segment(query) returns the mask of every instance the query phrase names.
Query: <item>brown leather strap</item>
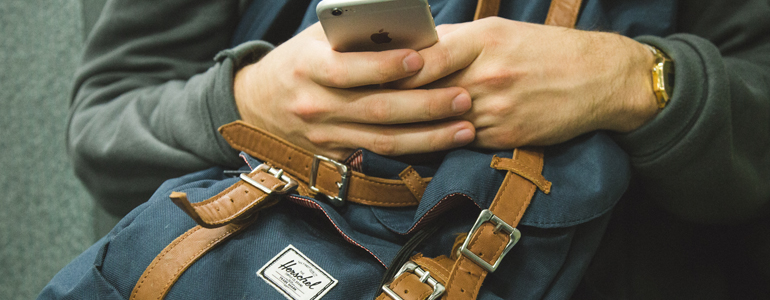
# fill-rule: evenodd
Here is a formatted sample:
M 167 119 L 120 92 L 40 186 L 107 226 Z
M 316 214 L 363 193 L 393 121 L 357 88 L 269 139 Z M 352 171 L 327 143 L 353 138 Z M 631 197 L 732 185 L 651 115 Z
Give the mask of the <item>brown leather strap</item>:
M 389 284 L 389 288 L 404 300 L 423 300 L 429 297 L 433 292 L 433 288 L 427 284 L 424 284 L 419 276 L 414 273 L 405 273 L 397 278 Z M 428 272 L 430 277 L 438 281 L 441 285 L 445 285 L 449 275 L 449 271 L 455 261 L 443 255 L 432 259 L 422 256 L 422 254 L 418 254 L 409 259 L 410 261 L 416 263 L 423 271 Z M 382 293 L 374 300 L 386 300 L 391 299 L 386 293 Z
M 541 175 L 543 163 L 542 152 L 525 151 L 516 149 L 512 160 L 495 157 L 490 166 L 494 168 L 509 171 L 490 209 L 497 216 L 513 227 L 517 226 L 535 192 L 538 188 L 546 194 L 550 192 L 551 184 Z M 446 290 L 443 299 L 475 299 L 482 284 L 487 274 L 487 270 L 480 266 L 464 255 L 460 254 L 451 269 L 451 273 L 446 282 Z M 504 247 L 508 241 L 508 237 L 498 232 L 493 224 L 485 223 L 473 234 L 469 242 L 468 249 L 488 262 L 493 262 L 502 254 Z M 573 28 L 576 23 L 581 4 L 581 0 L 552 0 L 545 24 Z M 476 11 L 475 19 L 496 15 L 499 8 L 499 0 L 479 0 Z M 400 281 L 398 286 L 390 286 L 396 290 L 401 286 L 426 285 L 414 276 L 406 276 Z M 377 300 L 386 300 L 391 298 L 382 293 Z M 427 263 L 422 262 L 418 264 L 426 268 Z M 398 296 L 405 296 L 402 292 Z
M 552 0 L 549 9 L 547 17 L 544 23 L 547 25 L 551 25 L 572 28 L 576 23 L 582 0 Z M 498 15 L 500 0 L 478 0 L 477 7 L 474 17 L 475 20 Z
M 412 166 L 409 166 L 399 174 L 399 176 L 409 189 L 415 197 L 417 199 L 421 199 L 427 187 L 428 181 L 422 178 Z
M 572 28 L 575 26 L 581 5 L 581 0 L 552 0 L 547 17 L 545 21 L 545 25 L 551 25 Z
M 314 155 L 309 152 L 265 131 L 241 121 L 237 121 L 220 127 L 219 131 L 232 147 L 283 170 L 299 181 L 306 187 L 309 182 Z M 384 179 L 365 175 L 356 171 L 352 171 L 345 200 L 365 205 L 387 207 L 401 207 L 418 205 L 419 201 L 403 180 Z M 341 175 L 335 166 L 325 162 L 321 162 L 318 170 L 316 187 L 325 195 L 334 196 L 338 195 L 339 191 L 338 183 L 341 179 Z M 423 180 L 429 181 L 430 177 Z
M 529 171 L 522 176 L 509 170 L 506 177 L 489 209 L 493 214 L 512 227 L 516 227 L 535 193 L 537 186 L 526 178 L 531 178 L 541 174 L 543 164 L 542 153 L 517 149 L 512 160 L 519 164 L 526 166 Z M 475 299 L 488 271 L 465 255 L 460 255 L 452 268 L 447 284 L 446 297 L 443 299 Z M 509 235 L 505 232 L 496 230 L 495 224 L 485 221 L 469 238 L 467 249 L 478 257 L 492 264 L 500 257 L 509 241 Z
M 530 167 L 517 160 L 507 159 L 494 156 L 490 166 L 495 169 L 502 170 L 507 170 L 522 176 L 527 176 L 525 178 L 533 183 L 542 191 L 549 195 L 552 184 L 548 181 L 538 172 L 528 168 Z
M 269 197 L 270 195 L 264 191 L 246 181 L 242 180 L 209 199 L 198 203 L 190 203 L 185 193 L 174 192 L 169 196 L 173 202 L 201 226 L 208 228 L 213 228 L 222 226 L 240 218 L 244 215 L 270 206 L 275 203 L 278 197 Z M 278 190 L 287 184 L 268 172 L 256 171 L 245 176 L 273 191 Z
M 474 21 L 475 20 L 498 15 L 499 7 L 500 0 L 478 0 L 477 7 L 474 17 Z
M 543 155 L 541 151 L 516 149 L 511 159 L 495 157 L 489 166 L 498 169 L 508 171 L 504 180 L 489 210 L 498 218 L 512 227 L 517 226 L 536 191 L 539 186 L 533 182 L 538 181 L 541 186 L 547 186 L 550 191 L 551 183 L 544 179 L 541 174 L 543 166 Z M 460 254 L 450 268 L 449 275 L 442 275 L 443 271 L 437 265 L 446 267 L 446 257 L 435 258 L 432 262 L 426 262 L 424 257 L 418 264 L 423 268 L 434 269 L 433 277 L 442 282 L 446 282 L 445 287 L 444 299 L 475 299 L 488 271 L 467 256 Z M 497 230 L 495 224 L 486 221 L 469 237 L 467 249 L 475 255 L 492 264 L 504 253 L 506 246 L 510 240 L 509 233 Z M 403 297 L 403 290 L 425 290 L 428 286 L 415 276 L 407 276 L 403 275 L 392 282 L 389 287 Z M 386 300 L 391 298 L 383 293 L 377 299 Z M 407 296 L 411 299 L 426 299 L 424 298 L 413 298 Z
M 207 252 L 238 232 L 248 227 L 249 223 L 236 224 L 232 223 L 222 227 L 211 229 L 207 229 L 200 226 L 196 226 L 177 238 L 164 249 L 151 263 L 144 272 L 135 286 L 129 299 L 136 300 L 161 299 L 165 297 L 169 290 L 178 279 L 190 266 Z

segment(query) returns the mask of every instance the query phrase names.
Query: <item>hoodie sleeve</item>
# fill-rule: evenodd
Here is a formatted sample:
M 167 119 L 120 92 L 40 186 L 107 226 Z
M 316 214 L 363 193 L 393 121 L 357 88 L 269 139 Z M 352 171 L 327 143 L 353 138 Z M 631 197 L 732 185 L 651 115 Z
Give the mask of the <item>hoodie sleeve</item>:
M 249 42 L 233 49 L 217 53 L 229 47 L 232 35 L 239 21 L 239 1 L 141 0 L 109 0 L 86 42 L 81 65 L 77 71 L 72 97 L 67 132 L 67 146 L 77 175 L 93 196 L 111 213 L 121 215 L 146 200 L 164 180 L 213 166 L 235 166 L 238 162 L 237 153 L 216 133 L 219 126 L 240 119 L 233 97 L 233 75 L 240 65 L 258 58 L 273 48 L 267 42 Z
M 656 46 L 668 54 L 675 61 L 675 82 L 672 100 L 651 122 L 631 133 L 616 136 L 616 141 L 630 154 L 635 174 L 647 196 L 664 209 L 688 220 L 707 223 L 722 222 L 738 222 L 768 214 L 770 198 L 770 33 L 770 2 L 761 0 L 723 1 L 688 1 L 681 1 L 678 25 L 680 33 L 667 37 L 641 36 L 638 41 Z

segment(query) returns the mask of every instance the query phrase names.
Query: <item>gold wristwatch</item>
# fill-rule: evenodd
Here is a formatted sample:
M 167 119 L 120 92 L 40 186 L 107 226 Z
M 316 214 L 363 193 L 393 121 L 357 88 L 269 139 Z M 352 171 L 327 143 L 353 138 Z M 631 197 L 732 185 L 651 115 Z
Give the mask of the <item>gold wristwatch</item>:
M 659 49 L 653 46 L 645 44 L 653 54 L 655 58 L 655 63 L 651 71 L 653 87 L 653 91 L 656 97 L 659 109 L 663 109 L 669 101 L 673 93 L 674 83 L 674 62 L 663 52 Z

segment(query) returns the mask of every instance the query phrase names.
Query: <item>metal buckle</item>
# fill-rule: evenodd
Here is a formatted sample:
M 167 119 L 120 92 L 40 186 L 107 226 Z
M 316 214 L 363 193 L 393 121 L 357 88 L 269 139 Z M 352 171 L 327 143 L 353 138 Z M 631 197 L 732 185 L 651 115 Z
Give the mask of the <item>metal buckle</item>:
M 266 164 L 262 164 L 257 167 L 250 173 L 253 173 L 259 171 L 267 172 L 285 183 L 283 187 L 278 190 L 272 190 L 261 184 L 249 177 L 245 174 L 241 173 L 240 178 L 244 181 L 257 188 L 265 193 L 269 195 L 276 194 L 285 194 L 295 189 L 298 185 L 297 181 L 296 181 L 284 174 L 284 170 L 278 169 L 273 168 Z
M 420 282 L 429 284 L 433 289 L 433 293 L 425 300 L 434 300 L 439 298 L 445 291 L 445 287 L 430 275 L 430 272 L 426 271 L 421 268 L 415 263 L 411 261 L 408 261 L 401 267 L 393 279 L 394 280 L 407 271 L 411 272 L 420 277 Z M 397 294 L 387 286 L 391 283 L 389 283 L 382 286 L 382 291 L 395 300 L 402 300 L 404 299 Z
M 347 192 L 348 184 L 350 177 L 350 169 L 346 165 L 320 155 L 314 155 L 311 172 L 309 179 L 309 188 L 314 192 L 323 194 L 315 185 L 317 179 L 320 162 L 323 161 L 330 163 L 335 166 L 341 177 L 341 181 L 336 183 L 339 191 L 337 197 L 324 194 L 329 199 L 330 203 L 338 207 L 344 205 Z
M 503 258 L 519 240 L 521 236 L 520 231 L 506 223 L 487 209 L 485 209 L 480 214 L 474 225 L 459 250 L 462 254 L 469 258 L 489 272 L 494 272 L 500 264 Z M 469 243 L 472 237 L 481 225 L 488 221 L 496 225 L 495 232 L 502 230 L 509 234 L 509 241 L 505 248 L 494 264 L 491 264 L 479 257 L 474 253 L 467 249 Z

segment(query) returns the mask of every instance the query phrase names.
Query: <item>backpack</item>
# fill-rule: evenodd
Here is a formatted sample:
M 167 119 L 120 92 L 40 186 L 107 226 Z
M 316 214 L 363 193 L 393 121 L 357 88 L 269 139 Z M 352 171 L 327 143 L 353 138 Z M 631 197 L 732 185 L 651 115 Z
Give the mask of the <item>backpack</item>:
M 170 299 L 278 299 L 283 295 L 290 299 L 354 299 L 373 298 L 387 289 L 398 295 L 431 295 L 442 287 L 448 295 L 455 288 L 477 294 L 478 299 L 540 298 L 567 299 L 576 288 L 601 239 L 613 207 L 625 190 L 631 176 L 627 156 L 605 135 L 597 132 L 539 151 L 530 149 L 491 153 L 459 149 L 446 153 L 438 163 L 412 166 L 361 149 L 347 164 L 360 171 L 339 172 L 338 166 L 318 159 L 316 185 L 321 194 L 340 196 L 326 189 L 342 179 L 341 173 L 349 174 L 344 204 L 328 200 L 326 196 L 301 195 L 313 189 L 308 185 L 290 183 L 311 179 L 287 174 L 294 168 L 313 168 L 315 156 L 241 122 L 223 126 L 222 133 L 236 148 L 241 148 L 245 166 L 236 172 L 214 168 L 166 181 L 147 202 L 131 212 L 108 234 L 59 273 L 41 295 L 41 299 L 64 290 L 75 300 L 97 290 L 100 299 L 144 299 L 145 292 Z M 403 182 L 397 188 L 411 197 L 391 197 L 395 193 L 367 190 L 362 192 L 380 195 L 369 204 L 358 198 L 361 181 L 388 188 L 388 183 Z M 265 164 L 254 156 L 261 147 L 276 149 L 272 153 L 286 159 Z M 419 203 L 405 181 L 426 182 Z M 459 271 L 466 272 L 471 288 L 446 281 Z M 465 267 L 451 267 L 460 260 Z
M 245 166 L 236 171 L 214 168 L 166 181 L 147 202 L 131 212 L 109 233 L 59 273 L 40 296 L 44 299 L 57 293 L 65 298 L 147 299 L 152 298 L 187 299 L 321 299 L 439 299 L 568 298 L 577 287 L 604 233 L 612 209 L 625 191 L 631 175 L 627 156 L 605 134 L 595 132 L 549 148 L 491 152 L 456 149 L 412 165 L 361 149 L 343 163 L 315 155 L 245 123 L 237 122 L 220 127 L 220 132 L 233 147 L 241 151 Z M 496 11 L 481 5 L 478 10 L 482 12 Z M 549 14 L 548 20 L 559 20 L 558 14 Z

